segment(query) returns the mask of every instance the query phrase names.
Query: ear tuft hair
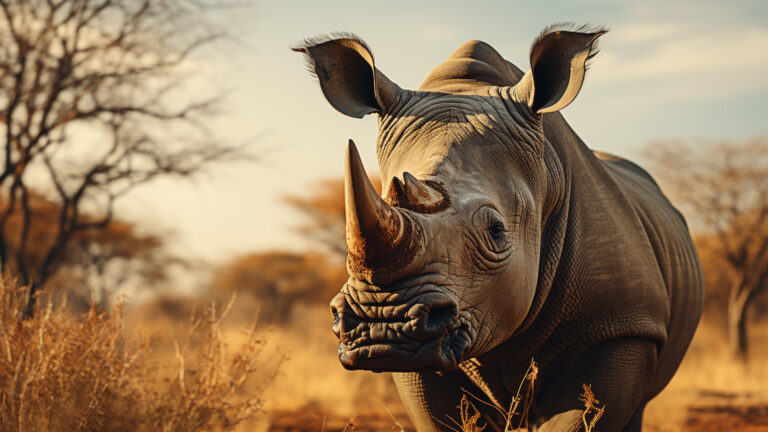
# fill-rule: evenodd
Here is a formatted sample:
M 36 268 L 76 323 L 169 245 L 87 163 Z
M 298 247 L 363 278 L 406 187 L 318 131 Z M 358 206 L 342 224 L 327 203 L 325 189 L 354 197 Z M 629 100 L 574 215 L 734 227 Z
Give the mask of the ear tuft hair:
M 564 22 L 560 23 L 555 23 L 548 26 L 538 35 L 531 45 L 532 49 L 546 36 L 551 33 L 560 32 L 595 33 L 598 37 L 611 30 L 605 27 L 586 24 L 578 25 L 572 22 Z M 590 47 L 590 51 L 586 58 L 585 67 L 585 71 L 589 69 L 591 59 L 599 53 L 599 38 L 596 37 Z
M 317 79 L 317 76 L 314 61 L 308 52 L 308 48 L 310 48 L 324 43 L 339 39 L 347 39 L 355 41 L 364 47 L 370 54 L 372 59 L 373 57 L 372 51 L 365 41 L 363 41 L 360 37 L 353 33 L 344 31 L 339 31 L 306 38 L 300 42 L 290 47 L 293 52 L 299 52 L 305 54 L 305 66 L 310 75 Z

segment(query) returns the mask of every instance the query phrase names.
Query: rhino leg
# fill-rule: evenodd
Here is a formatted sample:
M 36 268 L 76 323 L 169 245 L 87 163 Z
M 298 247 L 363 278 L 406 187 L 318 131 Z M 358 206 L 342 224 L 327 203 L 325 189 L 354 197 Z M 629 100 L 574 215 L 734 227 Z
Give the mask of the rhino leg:
M 402 400 L 418 432 L 440 432 L 455 431 L 456 427 L 451 419 L 460 420 L 459 404 L 465 389 L 480 398 L 483 394 L 460 370 L 435 373 L 423 373 L 413 372 L 392 374 Z M 481 403 L 473 403 L 487 421 L 496 424 L 499 420 L 495 413 L 489 412 Z M 444 424 L 450 425 L 453 429 L 445 426 Z M 492 425 L 489 430 L 495 430 Z
M 645 404 L 643 404 L 637 409 L 627 425 L 625 427 L 623 431 L 626 432 L 641 432 L 642 426 L 642 420 Z
M 582 385 L 589 384 L 595 396 L 606 409 L 597 424 L 597 429 L 604 431 L 618 431 L 635 432 L 641 430 L 643 408 L 647 400 L 647 393 L 657 366 L 657 347 L 654 341 L 643 339 L 616 339 L 593 347 L 583 354 L 576 365 L 553 376 L 543 393 L 557 396 L 540 404 L 541 411 L 550 413 L 547 420 L 539 424 L 541 431 L 571 431 L 580 430 L 583 403 L 578 396 L 583 392 Z M 578 412 L 579 425 L 569 425 L 568 420 L 574 419 L 573 412 Z

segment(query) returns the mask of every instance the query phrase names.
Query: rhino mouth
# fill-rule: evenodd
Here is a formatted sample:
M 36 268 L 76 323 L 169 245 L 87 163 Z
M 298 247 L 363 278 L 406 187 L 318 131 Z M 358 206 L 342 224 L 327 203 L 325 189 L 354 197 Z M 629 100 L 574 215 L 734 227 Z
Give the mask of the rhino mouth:
M 351 280 L 331 302 L 331 310 L 334 319 L 333 330 L 340 342 L 338 355 L 343 366 L 348 369 L 365 369 L 379 372 L 388 371 L 430 371 L 456 369 L 471 340 L 468 322 L 460 316 L 457 303 L 450 295 L 432 287 L 420 287 L 402 292 L 385 292 L 380 290 L 362 291 L 358 288 L 350 288 Z

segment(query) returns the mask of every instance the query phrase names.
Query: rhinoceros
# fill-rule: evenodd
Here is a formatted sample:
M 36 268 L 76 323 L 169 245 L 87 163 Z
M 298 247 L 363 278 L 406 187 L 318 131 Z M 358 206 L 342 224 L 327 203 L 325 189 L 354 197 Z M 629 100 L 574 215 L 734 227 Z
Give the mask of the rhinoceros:
M 376 113 L 379 127 L 376 151 L 383 185 L 381 196 L 371 186 L 355 145 L 350 140 L 346 155 L 345 192 L 348 281 L 332 301 L 333 330 L 339 339 L 338 357 L 345 368 L 391 372 L 402 400 L 418 431 L 448 430 L 449 416 L 457 420 L 459 402 L 465 391 L 496 406 L 509 407 L 533 358 L 538 366 L 538 376 L 525 421 L 533 431 L 576 431 L 583 427 L 581 394 L 586 383 L 606 408 L 596 427 L 604 431 L 640 431 L 645 404 L 662 390 L 675 373 L 692 338 L 702 310 L 703 281 L 700 263 L 685 221 L 646 171 L 628 160 L 589 150 L 558 112 L 574 100 L 582 85 L 588 61 L 597 53 L 597 40 L 606 30 L 557 26 L 546 29 L 531 45 L 530 68 L 525 74 L 483 41 L 467 41 L 429 74 L 418 90 L 402 89 L 376 67 L 370 48 L 357 36 L 345 34 L 309 39 L 293 49 L 304 53 L 327 101 L 342 114 L 357 118 Z M 487 404 L 475 404 L 495 430 L 503 429 Z

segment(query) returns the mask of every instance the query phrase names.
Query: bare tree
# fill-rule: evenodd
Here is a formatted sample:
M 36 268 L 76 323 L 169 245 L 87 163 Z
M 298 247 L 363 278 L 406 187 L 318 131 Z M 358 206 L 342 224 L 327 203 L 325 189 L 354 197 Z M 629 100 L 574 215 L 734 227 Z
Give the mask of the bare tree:
M 708 238 L 711 251 L 721 256 L 723 261 L 728 268 L 722 273 L 729 284 L 727 312 L 728 335 L 732 353 L 745 360 L 748 352 L 747 323 L 747 311 L 758 295 L 768 291 L 768 138 L 756 138 L 742 142 L 684 142 L 676 141 L 655 143 L 649 147 L 647 154 L 655 166 L 655 172 L 673 201 L 680 204 L 689 221 Z
M 113 202 L 137 186 L 162 176 L 189 176 L 233 151 L 232 147 L 215 141 L 205 129 L 206 121 L 219 97 L 185 98 L 184 82 L 197 65 L 191 55 L 198 49 L 224 36 L 206 20 L 209 4 L 201 0 L 0 0 L 0 203 L 0 269 L 9 270 L 11 265 L 21 282 L 33 284 L 33 289 L 40 288 L 59 267 L 64 251 L 76 232 L 105 228 L 113 218 Z M 55 233 L 48 239 L 42 261 L 33 263 L 24 259 L 34 218 L 31 202 L 34 189 L 59 206 Z M 18 229 L 8 229 L 13 215 L 21 217 Z M 10 243 L 18 245 L 10 256 Z

